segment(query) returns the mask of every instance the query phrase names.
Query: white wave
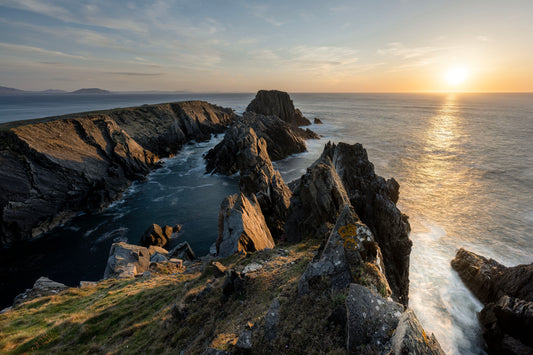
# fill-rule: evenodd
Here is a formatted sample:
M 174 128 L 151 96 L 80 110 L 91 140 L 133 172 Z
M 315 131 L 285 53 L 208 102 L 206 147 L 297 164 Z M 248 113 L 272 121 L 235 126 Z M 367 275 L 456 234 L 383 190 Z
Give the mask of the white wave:
M 103 235 L 96 240 L 95 243 L 96 244 L 103 242 L 111 238 L 124 237 L 126 237 L 125 236 L 129 229 L 125 227 L 120 227 L 116 229 L 103 234 Z

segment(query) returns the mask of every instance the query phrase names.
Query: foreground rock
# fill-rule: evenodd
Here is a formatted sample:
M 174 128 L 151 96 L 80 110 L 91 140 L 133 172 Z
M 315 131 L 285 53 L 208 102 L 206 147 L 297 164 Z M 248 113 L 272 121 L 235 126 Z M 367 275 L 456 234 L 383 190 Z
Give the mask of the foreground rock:
M 309 237 L 326 235 L 334 224 L 341 210 L 347 202 L 350 202 L 359 218 L 371 231 L 383 254 L 386 276 L 393 293 L 393 298 L 404 305 L 408 304 L 409 274 L 409 259 L 412 243 L 409 238 L 410 227 L 407 218 L 396 206 L 399 193 L 399 185 L 393 178 L 387 181 L 374 173 L 374 166 L 368 159 L 366 151 L 360 144 L 349 145 L 344 143 L 335 144 L 327 143 L 319 159 L 312 165 L 295 186 L 285 228 L 289 240 L 301 240 Z
M 104 279 L 115 278 L 127 278 L 139 275 L 148 270 L 150 265 L 150 253 L 148 249 L 144 247 L 120 242 L 112 245 L 104 274 Z
M 218 229 L 218 238 L 216 242 L 217 254 L 221 257 L 226 257 L 238 252 L 251 252 L 274 247 L 275 245 L 258 202 L 253 194 L 249 199 L 241 193 L 227 197 L 222 203 L 219 214 Z
M 459 249 L 451 263 L 452 267 L 456 270 L 465 284 L 472 292 L 485 306 L 478 315 L 483 332 L 483 336 L 487 344 L 489 354 L 533 354 L 533 309 L 533 264 L 510 267 L 505 267 L 493 259 L 489 259 L 463 249 Z
M 31 121 L 13 122 L 0 125 L 0 216 L 0 244 L 7 245 L 17 241 L 31 239 L 70 219 L 81 211 L 90 212 L 98 211 L 119 197 L 121 193 L 132 181 L 141 179 L 152 169 L 159 166 L 158 160 L 176 153 L 179 148 L 190 140 L 206 140 L 213 133 L 223 132 L 236 116 L 231 109 L 225 109 L 199 101 L 153 105 L 71 115 Z
M 304 126 L 312 124 L 308 119 L 303 116 L 300 110 L 294 108 L 294 105 L 288 94 L 284 92 L 276 90 L 260 90 L 256 95 L 256 96 L 248 106 L 246 110 L 248 112 L 254 112 L 259 114 L 276 116 L 288 123 L 295 126 Z
M 13 307 L 15 307 L 23 303 L 36 298 L 57 294 L 64 290 L 68 289 L 68 286 L 58 282 L 53 281 L 46 277 L 40 277 L 33 285 L 32 289 L 28 289 L 24 292 L 16 296 L 14 300 Z

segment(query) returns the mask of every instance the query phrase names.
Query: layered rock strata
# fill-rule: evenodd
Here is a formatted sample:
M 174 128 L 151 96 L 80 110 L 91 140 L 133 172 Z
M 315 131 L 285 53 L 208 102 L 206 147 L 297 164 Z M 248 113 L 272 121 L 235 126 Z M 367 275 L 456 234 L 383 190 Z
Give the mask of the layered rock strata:
M 506 267 L 494 260 L 486 258 L 461 248 L 457 251 L 456 256 L 451 262 L 452 267 L 456 270 L 463 282 L 484 305 L 478 316 L 485 340 L 490 354 L 529 354 L 533 353 L 533 307 L 533 264 Z
M 0 244 L 5 245 L 35 237 L 66 221 L 81 211 L 90 212 L 98 211 L 120 196 L 121 192 L 134 180 L 142 179 L 150 170 L 158 166 L 159 159 L 176 153 L 181 146 L 191 140 L 206 140 L 213 133 L 222 132 L 236 117 L 231 109 L 226 109 L 200 101 L 163 104 L 70 115 L 53 118 L 4 124 L 0 126 L 0 234 Z

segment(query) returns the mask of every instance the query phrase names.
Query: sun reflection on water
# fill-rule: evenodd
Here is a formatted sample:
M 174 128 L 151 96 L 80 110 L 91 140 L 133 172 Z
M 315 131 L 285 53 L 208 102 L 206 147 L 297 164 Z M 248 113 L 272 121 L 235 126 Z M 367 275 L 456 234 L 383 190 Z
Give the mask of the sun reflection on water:
M 448 354 L 475 352 L 469 345 L 468 338 L 477 337 L 465 333 L 460 329 L 469 329 L 475 333 L 479 332 L 475 314 L 481 306 L 466 289 L 451 268 L 449 263 L 454 256 L 457 239 L 454 230 L 446 230 L 435 226 L 450 225 L 450 223 L 443 223 L 443 219 L 455 218 L 459 219 L 463 218 L 462 203 L 474 187 L 468 178 L 469 171 L 459 162 L 462 158 L 462 145 L 468 138 L 463 131 L 462 126 L 463 119 L 456 94 L 449 94 L 441 107 L 428 121 L 423 138 L 424 145 L 417 159 L 407 160 L 409 174 L 404 194 L 409 196 L 409 205 L 421 213 L 411 220 L 412 230 L 413 250 L 411 256 L 411 271 L 410 304 L 419 316 L 424 327 L 435 334 Z

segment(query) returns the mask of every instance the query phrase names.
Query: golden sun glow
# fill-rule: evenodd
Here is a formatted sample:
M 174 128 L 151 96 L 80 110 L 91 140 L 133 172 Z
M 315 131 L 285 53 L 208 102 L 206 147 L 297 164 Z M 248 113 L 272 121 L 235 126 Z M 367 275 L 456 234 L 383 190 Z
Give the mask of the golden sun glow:
M 452 85 L 455 86 L 462 84 L 467 79 L 469 75 L 469 71 L 464 67 L 454 67 L 449 69 L 446 73 L 445 77 L 447 82 Z

